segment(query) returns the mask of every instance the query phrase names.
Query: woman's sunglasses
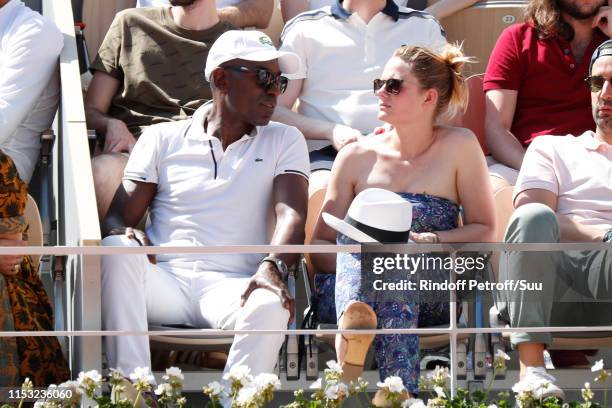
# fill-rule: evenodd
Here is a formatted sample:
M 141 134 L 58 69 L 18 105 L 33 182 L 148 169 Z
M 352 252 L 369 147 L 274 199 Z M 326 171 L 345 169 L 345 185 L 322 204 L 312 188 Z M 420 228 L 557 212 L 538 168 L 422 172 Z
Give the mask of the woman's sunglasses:
M 288 82 L 288 78 L 283 76 L 280 74 L 275 74 L 266 69 L 262 68 L 250 68 L 242 66 L 226 66 L 222 68 L 232 71 L 242 73 L 252 73 L 256 74 L 257 78 L 257 85 L 267 91 L 268 91 L 274 87 L 278 87 L 277 88 L 281 94 L 285 92 L 287 88 Z
M 607 79 L 601 76 L 590 76 L 585 79 L 585 81 L 591 92 L 597 92 L 601 91 L 606 81 L 609 81 L 612 86 L 612 78 Z
M 386 92 L 390 94 L 397 95 L 400 93 L 401 88 L 404 81 L 400 79 L 391 78 L 386 80 L 380 79 L 373 79 L 373 88 L 375 94 L 377 92 L 384 87 Z

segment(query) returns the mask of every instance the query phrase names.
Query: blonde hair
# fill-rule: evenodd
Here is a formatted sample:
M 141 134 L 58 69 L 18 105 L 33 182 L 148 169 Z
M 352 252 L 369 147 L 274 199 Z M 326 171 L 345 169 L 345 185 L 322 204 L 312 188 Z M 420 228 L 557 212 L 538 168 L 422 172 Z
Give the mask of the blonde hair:
M 468 93 L 462 70 L 465 64 L 473 62 L 473 58 L 464 56 L 460 45 L 446 44 L 442 50 L 437 53 L 427 48 L 419 46 L 402 46 L 394 52 L 393 57 L 397 57 L 406 63 L 411 65 L 411 71 L 424 89 L 437 89 L 438 97 L 435 116 L 445 113 L 451 117 L 455 115 L 459 109 L 463 109 L 467 105 Z

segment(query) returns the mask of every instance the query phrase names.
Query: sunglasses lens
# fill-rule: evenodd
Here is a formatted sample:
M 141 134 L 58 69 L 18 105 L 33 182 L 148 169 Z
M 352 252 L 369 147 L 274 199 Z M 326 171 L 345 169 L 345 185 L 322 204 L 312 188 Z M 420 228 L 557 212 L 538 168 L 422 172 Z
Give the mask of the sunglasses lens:
M 287 87 L 288 83 L 288 78 L 280 75 L 275 75 L 271 72 L 264 69 L 257 70 L 258 80 L 258 85 L 267 91 L 271 89 L 276 86 L 280 93 L 284 93 Z
M 386 88 L 387 92 L 388 92 L 395 95 L 399 94 L 401 88 L 402 82 L 401 80 L 395 79 L 388 79 L 387 81 Z
M 280 76 L 279 79 L 279 87 L 280 93 L 284 93 L 286 91 L 288 84 L 288 78 L 283 76 Z
M 385 82 L 386 81 L 384 81 L 380 79 L 374 79 L 373 82 L 373 91 L 376 92 L 380 90 L 383 86 Z
M 260 70 L 257 70 L 258 81 L 258 85 L 267 90 L 271 88 L 274 84 L 274 79 L 272 75 L 269 71 L 262 69 L 258 69 Z
M 395 95 L 399 94 L 403 81 L 399 79 L 385 79 L 387 80 L 379 79 L 375 79 L 373 82 L 373 89 L 375 93 L 384 87 L 387 92 Z
M 588 84 L 592 92 L 599 92 L 603 87 L 605 81 L 603 77 L 599 76 L 593 76 L 588 78 Z

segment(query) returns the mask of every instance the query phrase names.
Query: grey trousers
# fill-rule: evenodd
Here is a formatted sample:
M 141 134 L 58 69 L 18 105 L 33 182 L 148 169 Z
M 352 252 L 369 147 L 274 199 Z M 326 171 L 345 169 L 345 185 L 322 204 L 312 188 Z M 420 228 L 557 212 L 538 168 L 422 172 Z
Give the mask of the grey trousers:
M 514 290 L 500 291 L 496 293 L 497 306 L 502 316 L 510 322 L 511 327 L 580 326 L 612 325 L 612 247 L 610 251 L 564 251 L 546 252 L 510 251 L 501 253 L 498 282 L 523 280 L 534 285 L 541 284 L 541 290 Z M 555 213 L 546 205 L 533 203 L 521 206 L 514 211 L 505 234 L 505 242 L 514 243 L 557 243 L 560 239 L 560 232 Z M 513 346 L 525 342 L 542 343 L 548 346 L 552 340 L 551 333 L 512 333 L 511 340 Z

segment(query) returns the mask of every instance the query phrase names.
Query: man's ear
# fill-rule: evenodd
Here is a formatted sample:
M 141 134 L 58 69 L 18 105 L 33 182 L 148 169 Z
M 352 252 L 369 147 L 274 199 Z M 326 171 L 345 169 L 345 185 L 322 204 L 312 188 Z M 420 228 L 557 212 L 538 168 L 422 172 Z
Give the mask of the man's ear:
M 216 89 L 223 93 L 227 92 L 228 86 L 229 86 L 228 81 L 227 71 L 221 68 L 216 68 L 211 75 L 211 82 L 213 85 L 213 89 Z

